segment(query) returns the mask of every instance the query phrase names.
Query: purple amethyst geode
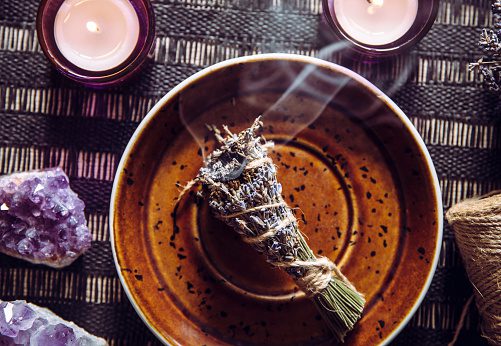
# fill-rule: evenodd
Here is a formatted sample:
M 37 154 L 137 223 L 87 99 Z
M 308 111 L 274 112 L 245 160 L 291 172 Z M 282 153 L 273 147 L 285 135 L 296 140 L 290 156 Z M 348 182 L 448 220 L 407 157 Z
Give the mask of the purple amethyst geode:
M 49 310 L 24 301 L 4 302 L 0 301 L 0 346 L 15 346 L 19 345 L 28 346 L 104 346 L 108 344 L 104 339 L 91 335 L 83 329 L 71 322 L 66 321 L 59 317 Z
M 19 173 L 0 177 L 0 252 L 38 264 L 44 264 L 52 267 L 59 268 L 69 265 L 90 247 L 92 238 L 86 223 L 84 212 L 85 203 L 70 188 L 68 178 L 61 168 L 54 168 L 48 170 Z

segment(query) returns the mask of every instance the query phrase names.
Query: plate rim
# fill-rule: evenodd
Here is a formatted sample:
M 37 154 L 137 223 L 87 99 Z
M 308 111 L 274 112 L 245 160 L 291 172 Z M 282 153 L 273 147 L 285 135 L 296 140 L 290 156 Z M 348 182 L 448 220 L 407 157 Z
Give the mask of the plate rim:
M 413 137 L 422 153 L 430 174 L 434 189 L 437 209 L 437 237 L 434 252 L 434 258 L 424 285 L 417 299 L 408 313 L 393 332 L 381 341 L 380 345 L 388 345 L 404 328 L 409 322 L 423 301 L 429 289 L 437 267 L 441 249 L 444 221 L 442 197 L 438 176 L 430 154 L 420 134 L 407 116 L 396 103 L 377 87 L 365 78 L 353 71 L 340 65 L 319 58 L 289 53 L 269 53 L 245 56 L 229 59 L 209 66 L 193 74 L 174 87 L 153 106 L 137 127 L 130 139 L 120 159 L 114 178 L 110 200 L 109 219 L 110 240 L 114 262 L 122 287 L 134 309 L 144 323 L 160 341 L 166 345 L 178 344 L 175 340 L 171 340 L 163 335 L 150 323 L 131 293 L 130 289 L 127 285 L 119 264 L 115 244 L 115 232 L 114 227 L 115 207 L 118 190 L 118 182 L 127 161 L 139 137 L 153 119 L 170 100 L 195 81 L 224 68 L 244 63 L 270 61 L 268 60 L 300 62 L 307 64 L 311 64 L 345 74 L 362 85 L 389 107 L 398 117 Z

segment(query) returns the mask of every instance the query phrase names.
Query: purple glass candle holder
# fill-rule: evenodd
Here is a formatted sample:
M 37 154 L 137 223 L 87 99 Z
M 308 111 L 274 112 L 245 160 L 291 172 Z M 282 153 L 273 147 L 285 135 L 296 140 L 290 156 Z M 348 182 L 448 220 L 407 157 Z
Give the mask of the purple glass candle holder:
M 61 52 L 56 42 L 55 31 L 55 22 L 58 11 L 65 0 L 42 0 L 39 6 L 37 18 L 37 31 L 39 42 L 44 53 L 57 70 L 67 77 L 86 86 L 97 88 L 111 87 L 120 84 L 129 79 L 138 73 L 148 59 L 153 48 L 155 37 L 155 18 L 153 9 L 149 0 L 128 0 L 137 14 L 139 25 L 139 32 L 137 42 L 130 55 L 123 61 L 116 66 L 102 71 L 93 71 L 82 68 L 78 66 L 66 58 Z
M 336 14 L 334 2 L 339 1 L 347 1 L 345 0 L 322 0 L 323 12 L 324 18 L 335 34 L 340 39 L 345 40 L 348 44 L 352 51 L 366 57 L 375 58 L 390 56 L 402 53 L 410 48 L 421 40 L 431 28 L 437 16 L 439 3 L 439 0 L 418 0 L 417 14 L 415 19 L 408 31 L 400 37 L 392 42 L 379 45 L 373 45 L 359 41 L 348 34 L 341 24 Z M 376 0 L 347 0 L 350 1 L 366 1 L 370 3 Z

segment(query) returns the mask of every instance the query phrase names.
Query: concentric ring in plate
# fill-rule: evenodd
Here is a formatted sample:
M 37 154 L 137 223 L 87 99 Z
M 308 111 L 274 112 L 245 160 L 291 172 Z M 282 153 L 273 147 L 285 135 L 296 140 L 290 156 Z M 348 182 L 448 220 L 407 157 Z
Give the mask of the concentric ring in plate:
M 312 304 L 280 270 L 270 268 L 263 258 L 239 240 L 234 231 L 214 219 L 205 202 L 191 195 L 174 211 L 179 190 L 175 183 L 186 183 L 197 175 L 204 154 L 212 150 L 214 142 L 205 124 L 226 125 L 234 132 L 247 128 L 257 115 L 264 114 L 265 136 L 276 143 L 271 155 L 278 168 L 278 176 L 284 187 L 284 197 L 297 211 L 301 229 L 314 251 L 335 261 L 346 275 L 368 299 L 363 317 L 346 341 L 348 345 L 386 344 L 404 327 L 419 306 L 429 286 L 437 263 L 442 235 L 442 207 L 437 177 L 426 147 L 407 117 L 388 97 L 362 77 L 347 69 L 319 59 L 289 54 L 269 54 L 232 59 L 207 68 L 184 81 L 165 96 L 150 112 L 137 129 L 123 155 L 114 184 L 110 213 L 112 244 L 117 268 L 126 292 L 137 312 L 161 341 L 174 345 L 332 345 L 332 337 Z

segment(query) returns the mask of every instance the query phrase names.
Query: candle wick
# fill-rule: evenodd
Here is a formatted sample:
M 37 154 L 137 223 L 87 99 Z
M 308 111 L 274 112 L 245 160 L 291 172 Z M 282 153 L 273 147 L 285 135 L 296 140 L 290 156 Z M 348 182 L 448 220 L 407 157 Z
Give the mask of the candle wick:
M 90 21 L 86 23 L 87 30 L 91 32 L 98 33 L 100 31 L 99 27 L 96 22 Z
M 372 5 L 378 7 L 382 7 L 384 3 L 384 0 L 367 0 L 368 3 L 372 6 Z

